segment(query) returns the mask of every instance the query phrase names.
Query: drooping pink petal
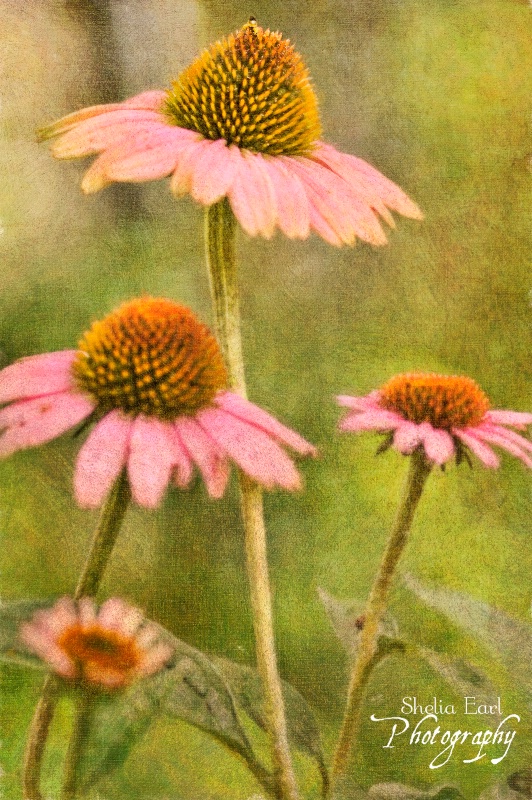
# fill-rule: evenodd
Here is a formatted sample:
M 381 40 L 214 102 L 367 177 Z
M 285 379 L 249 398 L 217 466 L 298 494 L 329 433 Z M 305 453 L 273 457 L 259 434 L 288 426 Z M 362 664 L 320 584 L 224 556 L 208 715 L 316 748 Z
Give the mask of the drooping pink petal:
M 345 244 L 353 244 L 356 236 L 376 246 L 385 244 L 387 240 L 376 215 L 370 207 L 356 196 L 353 191 L 343 178 L 319 163 L 307 158 L 296 157 L 291 159 L 291 166 L 302 180 L 311 203 L 335 231 Z M 288 160 L 283 156 L 283 161 Z
M 22 358 L 0 371 L 0 404 L 22 399 L 40 396 L 52 393 L 66 391 L 72 387 L 71 366 L 77 352 L 73 350 L 65 350 Z
M 166 99 L 167 92 L 158 90 L 144 92 L 121 103 L 102 104 L 84 108 L 65 116 L 39 131 L 40 138 L 44 140 L 63 134 L 86 120 L 116 111 L 120 111 L 125 108 L 132 109 L 154 111 L 159 110 Z
M 74 481 L 76 499 L 81 507 L 94 508 L 99 507 L 122 469 L 126 464 L 129 448 L 129 441 L 133 421 L 125 417 L 119 410 L 113 410 L 97 423 L 79 452 L 75 470 Z
M 215 404 L 234 416 L 259 428 L 302 455 L 311 455 L 315 456 L 317 452 L 315 448 L 298 434 L 285 426 L 267 412 L 239 395 L 228 391 L 219 393 L 215 398 Z
M 231 187 L 238 168 L 238 152 L 235 146 L 228 147 L 224 139 L 212 141 L 207 140 L 208 146 L 203 148 L 200 155 L 194 162 L 191 184 L 191 193 L 193 198 L 204 205 L 210 205 L 218 201 L 227 194 Z
M 395 223 L 383 200 L 369 180 L 365 175 L 355 169 L 345 154 L 338 151 L 332 146 L 320 142 L 311 155 L 311 159 L 327 167 L 345 180 L 353 191 L 355 195 L 378 213 L 394 229 Z
M 76 673 L 75 666 L 68 656 L 64 653 L 42 628 L 31 623 L 26 623 L 21 627 L 20 636 L 21 641 L 32 651 L 45 661 L 60 675 L 67 678 L 74 678 Z
M 225 491 L 229 475 L 227 460 L 225 454 L 213 440 L 192 417 L 181 416 L 174 424 L 181 441 L 191 457 L 198 467 L 204 479 L 209 495 L 214 498 L 221 498 Z
M 54 439 L 86 418 L 94 410 L 94 403 L 79 394 L 71 392 L 60 392 L 40 397 L 20 401 L 4 408 L 0 412 L 0 451 L 0 458 L 8 456 L 18 450 L 36 446 Z
M 358 411 L 364 411 L 379 408 L 380 395 L 377 390 L 365 396 L 360 396 L 338 395 L 336 398 L 338 405 Z
M 512 442 L 521 448 L 530 452 L 532 452 L 532 441 L 519 434 L 512 430 L 497 424 L 483 422 L 476 428 L 501 435 L 509 441 Z
M 96 620 L 97 615 L 96 612 L 96 607 L 93 598 L 89 597 L 83 597 L 78 602 L 78 606 L 79 620 L 82 626 L 85 627 L 91 626 Z
M 232 187 L 228 194 L 233 212 L 243 228 L 251 237 L 260 234 L 269 239 L 273 234 L 277 218 L 277 210 L 274 190 L 271 179 L 261 154 L 242 150 L 238 162 L 238 169 L 234 177 Z
M 362 159 L 350 154 L 342 153 L 327 143 L 320 142 L 312 156 L 325 161 L 333 170 L 344 177 L 346 181 L 352 185 L 355 191 L 370 192 L 366 199 L 370 200 L 372 192 L 388 207 L 407 217 L 422 220 L 424 215 L 419 208 L 406 194 L 403 190 Z M 374 206 L 381 214 L 380 208 Z
M 480 425 L 475 428 L 475 435 L 482 440 L 499 446 L 518 458 L 527 466 L 532 468 L 532 459 L 526 453 L 523 448 L 503 435 L 502 430 L 497 431 L 486 429 L 484 425 Z
M 269 174 L 275 195 L 277 211 L 277 222 L 283 233 L 290 238 L 299 239 L 306 239 L 310 232 L 310 212 L 308 198 L 302 183 L 298 176 L 289 170 L 278 158 L 265 156 L 264 164 Z
M 511 411 L 512 410 L 489 410 L 485 415 L 485 419 L 491 422 L 498 424 L 508 425 L 522 429 L 529 425 L 532 425 L 532 413 Z
M 172 175 L 170 183 L 170 189 L 176 196 L 180 197 L 190 193 L 192 189 L 192 185 L 195 169 L 210 148 L 212 144 L 210 140 L 203 139 L 198 133 L 195 137 L 184 143 L 179 152 L 175 169 Z
M 418 446 L 422 440 L 422 436 L 420 430 L 419 431 L 420 426 L 410 421 L 404 420 L 395 430 L 393 442 L 395 448 L 400 452 L 404 454 L 411 454 Z
M 455 447 L 452 437 L 447 431 L 432 427 L 427 421 L 419 425 L 420 436 L 422 440 L 427 458 L 439 465 L 446 463 L 454 455 Z
M 107 151 L 108 160 L 105 169 L 106 178 L 116 181 L 131 181 L 140 182 L 159 179 L 167 176 L 175 169 L 178 158 L 178 148 L 190 139 L 182 135 L 182 130 L 176 127 L 160 125 L 152 130 L 135 132 L 133 139 L 121 140 L 115 147 Z
M 120 598 L 113 597 L 106 600 L 102 605 L 97 616 L 97 623 L 102 627 L 109 630 L 114 630 L 125 636 L 133 636 L 139 628 L 144 618 L 142 612 L 138 609 L 128 604 Z
M 453 430 L 454 435 L 462 441 L 479 459 L 486 467 L 494 469 L 498 468 L 500 464 L 500 459 L 491 448 L 476 437 L 475 433 L 475 429 L 463 429 L 457 428 Z
M 404 420 L 399 414 L 383 409 L 370 409 L 361 413 L 357 412 L 350 412 L 346 416 L 339 424 L 339 429 L 343 431 L 366 431 L 375 430 L 379 431 L 394 430 L 398 427 L 404 424 Z
M 174 466 L 179 457 L 176 451 L 176 447 L 173 426 L 169 423 L 165 423 L 157 419 L 140 415 L 134 421 L 130 441 L 130 450 L 127 464 L 129 478 L 133 499 L 140 505 L 154 509 L 160 502 L 167 486 Z
M 37 611 L 34 615 L 33 619 L 33 623 L 45 629 L 56 639 L 64 630 L 77 621 L 77 612 L 72 598 L 65 596 L 56 601 L 51 609 L 45 609 Z
M 174 477 L 176 485 L 181 488 L 187 487 L 192 479 L 194 469 L 192 460 L 188 452 L 182 442 L 178 432 L 174 424 L 173 428 L 175 464 Z
M 150 128 L 142 127 L 133 131 L 130 136 L 119 139 L 95 160 L 82 179 L 81 188 L 85 193 L 90 194 L 100 190 L 113 181 L 143 181 L 162 178 L 171 173 L 174 169 L 180 154 L 197 135 L 191 131 L 168 125 L 151 123 Z
M 174 652 L 173 648 L 169 645 L 161 642 L 152 647 L 145 655 L 139 669 L 139 674 L 146 676 L 152 675 L 160 670 L 170 659 Z
M 116 111 L 90 118 L 80 123 L 60 137 L 51 147 L 52 154 L 59 159 L 66 159 L 83 157 L 97 153 L 142 130 L 147 132 L 161 125 L 162 119 L 161 115 L 157 112 L 126 109 Z
M 301 485 L 300 476 L 292 461 L 275 441 L 261 429 L 249 424 L 219 408 L 207 408 L 197 413 L 197 420 L 213 440 L 230 455 L 230 456 L 244 472 L 266 488 L 272 488 L 277 485 L 288 490 L 298 490 Z

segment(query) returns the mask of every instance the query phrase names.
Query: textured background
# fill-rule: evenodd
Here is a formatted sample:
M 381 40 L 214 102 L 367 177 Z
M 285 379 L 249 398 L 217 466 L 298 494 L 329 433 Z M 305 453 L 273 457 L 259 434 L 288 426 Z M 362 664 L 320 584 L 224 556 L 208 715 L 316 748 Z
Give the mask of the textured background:
M 348 666 L 316 596 L 317 585 L 340 597 L 365 598 L 392 517 L 405 463 L 395 452 L 374 459 L 376 440 L 336 435 L 335 392 L 365 393 L 401 370 L 431 370 L 472 375 L 498 406 L 530 410 L 531 307 L 530 302 L 530 5 L 516 0 L 380 0 L 293 2 L 158 2 L 117 0 L 96 26 L 77 3 L 1 0 L 2 142 L 0 365 L 20 356 L 74 346 L 83 329 L 122 300 L 142 292 L 182 299 L 206 319 L 211 319 L 203 255 L 201 209 L 188 200 L 174 202 L 164 181 L 140 188 L 120 186 L 86 199 L 78 189 L 83 163 L 56 163 L 35 139 L 34 129 L 76 108 L 166 85 L 211 38 L 241 27 L 252 11 L 262 25 L 282 30 L 305 56 L 320 100 L 325 137 L 335 145 L 367 159 L 408 191 L 427 213 L 423 224 L 400 219 L 387 247 L 334 250 L 316 237 L 295 244 L 278 235 L 270 242 L 240 236 L 245 346 L 251 397 L 321 447 L 320 461 L 302 464 L 307 490 L 299 496 L 272 494 L 266 502 L 281 668 L 315 708 L 330 750 L 340 718 Z M 253 645 L 235 487 L 221 502 L 209 502 L 200 483 L 189 492 L 170 491 L 158 512 L 130 511 L 101 594 L 126 596 L 187 641 L 203 649 L 253 663 Z M 522 618 L 530 617 L 530 476 L 521 464 L 504 457 L 501 471 L 452 469 L 431 478 L 403 565 L 424 580 L 467 592 Z M 2 594 L 5 599 L 55 596 L 73 590 L 97 515 L 76 509 L 71 498 L 72 460 L 80 444 L 67 436 L 56 442 L 0 463 Z M 491 671 L 508 709 L 524 715 L 516 742 L 499 768 L 483 763 L 465 766 L 457 760 L 433 774 L 422 748 L 387 749 L 368 723 L 355 767 L 363 784 L 394 779 L 421 786 L 457 781 L 470 799 L 497 777 L 524 766 L 531 734 L 528 701 L 486 651 L 397 588 L 392 607 L 405 628 L 428 645 L 467 655 Z M 109 798 L 247 798 L 257 787 L 216 745 L 183 725 L 160 724 L 101 795 Z M 5 799 L 20 799 L 19 772 L 25 732 L 39 689 L 39 680 L 17 668 L 3 668 L 1 778 Z M 407 660 L 385 664 L 371 685 L 368 711 L 397 712 L 403 695 L 453 697 L 425 668 Z M 57 724 L 47 785 L 54 796 L 67 709 Z

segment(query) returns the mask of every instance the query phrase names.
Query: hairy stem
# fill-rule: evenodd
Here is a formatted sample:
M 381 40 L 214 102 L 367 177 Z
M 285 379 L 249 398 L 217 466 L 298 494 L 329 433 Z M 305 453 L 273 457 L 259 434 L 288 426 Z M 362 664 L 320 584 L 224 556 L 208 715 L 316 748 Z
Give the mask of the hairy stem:
M 410 458 L 410 465 L 402 497 L 394 524 L 385 549 L 380 566 L 371 589 L 365 612 L 358 653 L 351 674 L 346 707 L 342 726 L 333 760 L 332 777 L 332 786 L 346 774 L 351 753 L 359 731 L 361 711 L 366 685 L 375 663 L 380 624 L 386 610 L 395 571 L 406 544 L 415 512 L 431 468 L 422 449 L 417 449 Z
M 123 520 L 131 495 L 126 473 L 124 470 L 115 483 L 103 509 L 93 539 L 86 563 L 79 580 L 74 596 L 76 600 L 84 596 L 95 596 L 99 587 Z M 40 698 L 37 704 L 31 724 L 25 753 L 23 773 L 23 784 L 24 800 L 43 800 L 40 788 L 40 778 L 45 747 L 50 727 L 60 692 L 59 682 L 55 675 L 49 674 L 44 682 Z
M 65 762 L 64 778 L 61 796 L 61 800 L 74 800 L 78 792 L 81 761 L 84 749 L 89 735 L 93 709 L 96 698 L 90 690 L 84 690 L 78 699 L 75 714 L 75 718 Z
M 247 564 L 256 646 L 257 667 L 264 687 L 266 720 L 272 748 L 273 763 L 278 779 L 280 800 L 298 800 L 299 796 L 289 748 L 284 702 L 275 649 L 271 592 L 268 568 L 262 492 L 261 487 L 241 472 L 239 476 L 241 504 L 245 533 Z M 230 388 L 246 398 L 246 388 L 242 347 L 235 241 L 236 222 L 226 199 L 210 207 L 206 213 L 206 253 L 217 332 L 228 371 Z

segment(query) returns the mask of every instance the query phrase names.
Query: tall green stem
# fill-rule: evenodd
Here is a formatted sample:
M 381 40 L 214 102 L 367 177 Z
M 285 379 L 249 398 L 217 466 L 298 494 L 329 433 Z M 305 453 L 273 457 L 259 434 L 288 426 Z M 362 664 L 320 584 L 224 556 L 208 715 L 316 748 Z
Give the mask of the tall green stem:
M 103 509 L 93 539 L 87 560 L 76 589 L 74 597 L 76 600 L 84 596 L 95 596 L 99 587 L 123 520 L 131 495 L 125 469 L 115 483 Z M 40 788 L 40 778 L 45 747 L 59 694 L 59 683 L 55 675 L 50 674 L 45 680 L 33 717 L 26 747 L 23 772 L 23 782 L 24 800 L 43 800 Z
M 374 658 L 376 651 L 380 625 L 386 609 L 395 571 L 406 544 L 415 512 L 431 468 L 422 449 L 417 449 L 410 458 L 410 465 L 402 497 L 394 524 L 384 552 L 380 566 L 371 589 L 364 615 L 364 623 L 360 638 L 358 654 L 351 673 L 345 714 L 334 757 L 332 772 L 332 786 L 346 774 L 352 749 L 359 731 L 361 711 L 366 685 L 374 665 Z
M 281 800 L 298 800 L 299 795 L 291 758 L 281 683 L 278 671 L 274 637 L 272 604 L 267 557 L 266 535 L 264 522 L 262 489 L 240 471 L 239 476 L 241 504 L 245 533 L 247 564 L 256 646 L 257 667 L 264 687 L 268 731 L 271 741 L 273 760 L 278 779 Z M 206 252 L 217 333 L 228 370 L 230 387 L 246 398 L 246 388 L 241 333 L 237 268 L 235 249 L 235 232 L 236 222 L 226 199 L 206 210 Z
M 76 797 L 79 784 L 80 768 L 83 751 L 89 735 L 93 709 L 96 698 L 90 690 L 83 690 L 81 695 L 78 699 L 72 733 L 65 761 L 64 781 L 60 800 L 72 800 Z

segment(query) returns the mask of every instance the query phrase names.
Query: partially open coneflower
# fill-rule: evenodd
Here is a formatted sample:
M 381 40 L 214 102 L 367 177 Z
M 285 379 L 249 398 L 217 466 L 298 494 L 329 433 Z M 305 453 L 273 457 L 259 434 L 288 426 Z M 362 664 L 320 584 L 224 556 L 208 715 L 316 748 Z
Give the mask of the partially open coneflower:
M 532 423 L 532 413 L 518 412 L 507 410 L 492 410 L 487 396 L 471 378 L 459 376 L 446 376 L 429 373 L 415 373 L 395 376 L 378 390 L 362 397 L 338 396 L 338 403 L 350 409 L 340 424 L 340 430 L 357 432 L 373 430 L 389 434 L 383 446 L 391 445 L 406 455 L 422 446 L 428 459 L 437 464 L 443 464 L 456 455 L 457 461 L 468 458 L 468 451 L 474 453 L 486 467 L 499 467 L 499 458 L 489 445 L 495 445 L 504 449 L 524 462 L 528 467 L 532 467 L 532 442 L 509 428 L 523 430 Z
M 248 234 L 270 237 L 278 226 L 288 237 L 305 239 L 312 229 L 332 245 L 354 244 L 356 237 L 377 246 L 387 242 L 378 217 L 394 225 L 389 209 L 418 220 L 422 213 L 400 188 L 363 160 L 341 152 L 320 140 L 321 129 L 317 101 L 304 61 L 291 44 L 279 33 L 263 29 L 252 19 L 242 29 L 210 47 L 183 71 L 168 91 L 148 91 L 120 103 L 95 106 L 70 114 L 41 131 L 42 139 L 59 137 L 52 147 L 54 156 L 65 159 L 100 154 L 82 179 L 82 190 L 91 194 L 116 181 L 147 181 L 171 175 L 171 190 L 178 196 L 188 194 L 207 207 L 227 196 L 237 220 Z
M 78 455 L 75 476 L 76 497 L 81 506 L 99 507 L 121 471 L 126 465 L 133 498 L 138 504 L 151 507 L 157 506 L 172 475 L 178 487 L 188 486 L 196 464 L 212 497 L 221 497 L 229 476 L 228 462 L 230 458 L 248 475 L 267 489 L 279 486 L 292 491 L 300 487 L 300 475 L 280 445 L 285 445 L 306 456 L 315 452 L 309 443 L 263 410 L 226 389 L 226 372 L 217 342 L 206 326 L 186 307 L 169 300 L 145 297 L 127 302 L 101 321 L 95 322 L 81 340 L 78 349 L 23 358 L 0 372 L 0 403 L 10 403 L 0 411 L 0 457 L 49 441 L 84 421 L 96 423 Z
M 163 668 L 173 654 L 173 647 L 161 640 L 158 626 L 146 621 L 140 611 L 118 598 L 107 599 L 98 611 L 91 598 L 82 598 L 76 603 L 69 597 L 62 597 L 51 609 L 37 611 L 31 621 L 23 625 L 20 632 L 21 640 L 29 650 L 37 654 L 55 673 L 68 681 L 106 690 L 122 689 L 137 679 L 156 673 Z

